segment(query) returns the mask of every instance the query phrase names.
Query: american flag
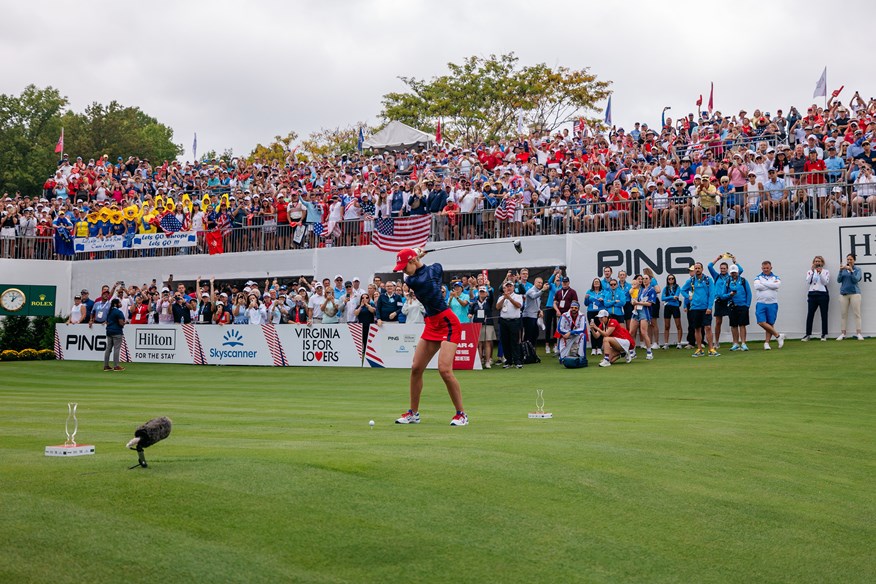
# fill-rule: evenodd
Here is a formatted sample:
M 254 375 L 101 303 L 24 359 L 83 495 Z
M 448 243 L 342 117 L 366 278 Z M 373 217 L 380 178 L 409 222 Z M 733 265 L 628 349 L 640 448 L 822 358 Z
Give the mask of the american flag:
M 155 217 L 150 223 L 157 226 L 166 235 L 171 235 L 179 231 L 183 230 L 183 225 L 176 217 L 172 211 L 165 211 L 162 215 Z
M 417 215 L 408 217 L 388 218 L 380 218 L 376 220 L 376 229 L 373 236 L 373 243 L 382 250 L 386 251 L 397 252 L 402 249 L 422 246 L 428 241 L 431 230 L 431 215 Z
M 500 221 L 505 221 L 513 217 L 517 204 L 515 199 L 511 198 L 504 198 L 495 211 L 495 218 Z
M 340 236 L 340 226 L 338 222 L 327 220 L 321 223 L 315 223 L 313 226 L 313 230 L 316 235 L 327 238 Z

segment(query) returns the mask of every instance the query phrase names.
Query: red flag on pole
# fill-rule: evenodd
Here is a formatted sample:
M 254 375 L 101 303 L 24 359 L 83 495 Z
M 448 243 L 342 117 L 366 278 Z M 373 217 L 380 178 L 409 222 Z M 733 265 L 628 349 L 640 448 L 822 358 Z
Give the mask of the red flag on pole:
M 63 128 L 62 128 L 60 136 L 55 148 L 54 152 L 57 153 L 63 153 L 64 147 L 64 132 Z
M 441 122 L 439 118 L 437 125 L 436 132 L 436 142 L 437 144 L 441 144 L 442 139 L 441 126 Z
M 708 112 L 711 114 L 713 110 L 713 104 L 714 106 L 713 100 L 714 84 L 715 83 L 711 82 L 710 97 L 709 96 L 708 107 Z

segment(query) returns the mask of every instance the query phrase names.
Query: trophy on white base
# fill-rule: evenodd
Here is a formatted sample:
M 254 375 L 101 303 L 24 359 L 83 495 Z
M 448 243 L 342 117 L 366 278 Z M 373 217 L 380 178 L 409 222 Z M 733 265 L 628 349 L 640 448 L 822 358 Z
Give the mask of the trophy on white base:
M 527 415 L 529 419 L 548 419 L 552 418 L 552 413 L 544 411 L 544 403 L 543 390 L 537 388 L 536 412 L 531 412 Z
M 45 447 L 45 456 L 70 457 L 88 455 L 92 455 L 96 452 L 94 445 L 77 444 L 75 441 L 75 436 L 78 431 L 78 422 L 76 414 L 78 403 L 71 402 L 67 404 L 68 408 L 68 414 L 65 423 L 65 429 L 66 439 L 64 445 L 48 446 Z M 70 432 L 71 424 L 74 429 Z

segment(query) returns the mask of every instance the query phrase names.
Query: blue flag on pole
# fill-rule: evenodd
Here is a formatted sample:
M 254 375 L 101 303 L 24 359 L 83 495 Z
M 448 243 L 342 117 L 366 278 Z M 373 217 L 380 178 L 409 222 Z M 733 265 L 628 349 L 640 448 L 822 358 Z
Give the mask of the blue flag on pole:
M 606 125 L 611 126 L 612 124 L 611 100 L 611 96 L 610 95 L 608 101 L 606 108 L 604 121 Z
M 364 135 L 362 127 L 360 127 L 359 130 L 357 145 L 357 150 L 362 153 L 364 141 Z
M 193 162 L 197 162 L 197 134 L 195 131 L 194 135 L 193 144 Z

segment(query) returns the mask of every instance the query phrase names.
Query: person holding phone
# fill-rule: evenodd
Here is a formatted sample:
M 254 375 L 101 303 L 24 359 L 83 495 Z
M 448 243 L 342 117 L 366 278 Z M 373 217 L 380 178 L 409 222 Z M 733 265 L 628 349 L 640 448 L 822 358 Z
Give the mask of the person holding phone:
M 106 325 L 106 346 L 104 356 L 104 371 L 124 371 L 124 368 L 119 365 L 119 360 L 123 339 L 123 329 L 127 321 L 121 309 L 121 301 L 117 298 L 113 298 L 110 303 L 110 307 L 105 321 Z M 109 361 L 111 353 L 114 367 L 110 367 Z
M 806 280 L 808 287 L 806 329 L 805 336 L 800 340 L 805 341 L 810 340 L 813 326 L 814 316 L 817 311 L 821 311 L 821 341 L 827 341 L 829 295 L 828 288 L 830 281 L 830 274 L 828 269 L 824 267 L 825 262 L 823 257 L 819 255 L 813 258 L 812 264 L 806 275 Z
M 846 262 L 840 269 L 837 275 L 837 280 L 840 284 L 841 324 L 841 333 L 836 340 L 841 341 L 845 339 L 849 308 L 851 307 L 855 320 L 856 328 L 856 339 L 864 340 L 862 333 L 861 300 L 861 290 L 859 284 L 862 278 L 861 269 L 855 265 L 856 258 L 855 254 L 847 254 Z

